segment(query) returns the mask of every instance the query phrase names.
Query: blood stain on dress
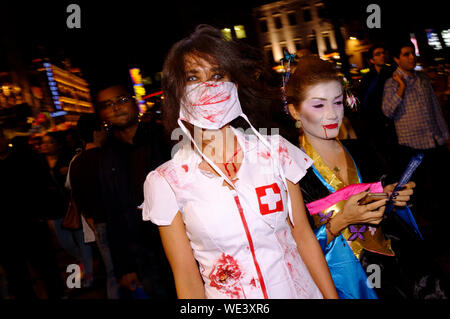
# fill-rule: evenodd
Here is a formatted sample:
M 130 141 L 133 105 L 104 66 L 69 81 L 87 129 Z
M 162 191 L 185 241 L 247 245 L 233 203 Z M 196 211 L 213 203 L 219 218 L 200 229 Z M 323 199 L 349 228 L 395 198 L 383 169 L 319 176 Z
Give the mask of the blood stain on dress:
M 280 245 L 283 249 L 284 255 L 284 260 L 288 273 L 297 292 L 303 291 L 303 288 L 299 287 L 299 283 L 302 283 L 303 280 L 302 269 L 299 268 L 300 264 L 299 263 L 299 258 L 301 258 L 299 255 L 296 247 L 288 244 L 288 240 L 287 238 L 288 234 L 286 229 L 282 232 L 277 232 L 276 235 L 278 241 Z
M 182 168 L 183 168 L 185 172 L 188 172 L 189 168 L 188 170 L 188 165 L 184 164 L 183 166 L 182 164 Z
M 232 298 L 240 298 L 243 292 L 239 285 L 242 278 L 243 274 L 236 260 L 232 256 L 222 253 L 221 257 L 217 261 L 213 267 L 209 275 L 209 278 L 211 281 L 210 285 L 223 293 L 228 295 Z
M 231 174 L 228 168 L 228 164 L 230 163 L 225 163 L 223 164 L 226 171 L 227 175 L 231 177 Z
M 256 283 L 259 282 L 259 279 L 253 278 L 252 279 L 249 284 L 250 284 L 251 287 L 258 288 L 259 285 Z
M 293 268 L 291 263 L 289 262 L 287 262 L 287 266 L 290 273 L 292 274 L 293 272 Z
M 156 171 L 163 177 L 167 180 L 169 184 L 176 186 L 180 186 L 180 181 L 177 177 L 177 175 L 176 171 L 172 165 L 168 164 L 163 164 L 163 165 L 157 168 Z
M 258 152 L 258 156 L 259 156 L 265 159 L 269 159 L 271 156 L 270 152 L 268 151 L 264 151 L 262 152 Z
M 292 159 L 290 158 L 288 149 L 284 143 L 280 143 L 278 150 L 278 154 L 282 165 L 285 165 L 287 161 L 288 165 L 291 165 L 292 161 Z

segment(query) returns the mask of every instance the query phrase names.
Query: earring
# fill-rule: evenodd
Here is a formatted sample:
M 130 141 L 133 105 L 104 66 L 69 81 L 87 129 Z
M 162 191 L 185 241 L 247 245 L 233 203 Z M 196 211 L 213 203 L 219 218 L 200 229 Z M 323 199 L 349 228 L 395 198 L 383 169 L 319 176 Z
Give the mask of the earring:
M 298 129 L 300 129 L 302 126 L 302 124 L 300 120 L 297 120 L 295 123 L 295 127 Z
M 108 122 L 104 121 L 103 120 L 103 125 L 105 129 L 106 132 L 109 132 L 111 128 L 110 124 Z

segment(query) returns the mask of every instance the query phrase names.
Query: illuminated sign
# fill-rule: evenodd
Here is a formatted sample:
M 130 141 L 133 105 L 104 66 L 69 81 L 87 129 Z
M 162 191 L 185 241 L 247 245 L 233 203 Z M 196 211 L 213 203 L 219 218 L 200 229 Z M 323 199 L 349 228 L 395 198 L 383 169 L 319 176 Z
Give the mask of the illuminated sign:
M 420 54 L 418 46 L 417 40 L 414 33 L 410 33 L 410 39 L 413 44 L 415 48 L 415 52 L 416 56 L 420 56 Z
M 450 47 L 450 29 L 445 29 L 447 30 L 442 30 L 441 33 L 443 39 L 446 47 Z
M 442 46 L 439 40 L 438 36 L 434 31 L 433 29 L 426 29 L 427 39 L 428 39 L 428 43 L 433 49 L 437 50 L 441 50 L 442 48 Z
M 45 62 L 43 64 L 45 68 L 48 81 L 48 82 L 52 96 L 53 101 L 56 109 L 61 111 L 61 103 L 59 98 L 59 94 L 57 84 L 54 79 L 52 68 L 50 63 Z
M 129 71 L 135 94 L 136 100 L 138 104 L 141 113 L 144 113 L 146 110 L 146 105 L 144 100 L 143 97 L 146 94 L 143 82 L 142 81 L 142 77 L 140 73 L 140 69 L 138 68 L 133 68 L 129 70 Z
M 51 118 L 52 117 L 55 117 L 65 115 L 68 113 L 65 111 L 58 111 L 56 112 L 50 113 Z

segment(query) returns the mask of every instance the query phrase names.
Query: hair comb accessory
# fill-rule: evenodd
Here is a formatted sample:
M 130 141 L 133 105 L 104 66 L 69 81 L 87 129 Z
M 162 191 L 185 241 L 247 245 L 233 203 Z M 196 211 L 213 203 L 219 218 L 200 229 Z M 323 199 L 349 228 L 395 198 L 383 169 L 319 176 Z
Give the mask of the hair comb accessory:
M 345 96 L 345 101 L 347 106 L 353 111 L 357 111 L 360 102 L 352 92 L 352 84 L 347 80 L 345 76 L 343 77 L 342 78 L 342 85 L 344 90 Z
M 290 54 L 285 48 L 284 52 L 284 56 L 280 61 L 282 68 L 283 66 L 284 72 L 282 76 L 282 97 L 284 112 L 289 115 L 288 107 L 287 106 L 286 85 L 289 79 L 291 72 L 290 65 L 293 60 L 294 62 L 295 54 Z

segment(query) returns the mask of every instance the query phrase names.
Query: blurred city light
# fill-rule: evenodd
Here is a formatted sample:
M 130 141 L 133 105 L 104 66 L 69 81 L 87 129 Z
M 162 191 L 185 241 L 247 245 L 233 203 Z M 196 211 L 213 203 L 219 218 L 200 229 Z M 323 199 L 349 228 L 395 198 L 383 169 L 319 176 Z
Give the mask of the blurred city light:
M 437 33 L 435 33 L 433 29 L 426 29 L 427 39 L 428 39 L 428 43 L 433 49 L 437 50 L 441 50 L 442 48 L 442 46 L 439 40 Z
M 450 47 L 450 29 L 445 29 L 447 30 L 442 30 L 441 33 L 443 39 L 446 47 Z
M 235 33 L 237 38 L 239 39 L 246 38 L 246 36 L 245 27 L 242 25 L 235 25 L 234 28 Z
M 138 68 L 133 68 L 129 70 L 129 71 L 135 94 L 136 99 L 141 113 L 145 113 L 145 112 L 147 108 L 144 100 L 143 97 L 146 93 L 143 82 L 142 81 L 141 70 Z

